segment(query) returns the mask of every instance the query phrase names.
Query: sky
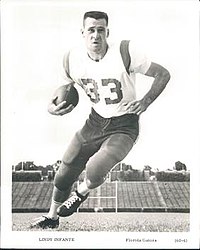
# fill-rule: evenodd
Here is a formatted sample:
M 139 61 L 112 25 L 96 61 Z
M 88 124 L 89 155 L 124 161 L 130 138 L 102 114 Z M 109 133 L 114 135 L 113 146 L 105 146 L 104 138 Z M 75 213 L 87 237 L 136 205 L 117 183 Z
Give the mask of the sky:
M 52 164 L 61 158 L 74 134 L 84 123 L 90 111 L 89 102 L 81 89 L 79 89 L 80 100 L 78 105 L 70 114 L 60 117 L 50 115 L 47 111 L 47 105 L 55 89 L 64 83 L 62 61 L 64 53 L 73 45 L 83 43 L 80 31 L 84 12 L 93 9 L 108 12 L 110 33 L 109 42 L 126 39 L 131 39 L 144 50 L 151 60 L 166 67 L 171 72 L 171 79 L 167 87 L 161 95 L 140 118 L 140 135 L 136 144 L 123 162 L 131 165 L 135 168 L 142 168 L 146 165 L 163 170 L 172 169 L 176 161 L 184 162 L 189 170 L 196 168 L 199 161 L 200 138 L 199 133 L 199 104 L 200 100 L 199 73 L 199 26 L 198 8 L 195 3 L 199 1 L 119 1 L 45 1 L 41 0 L 27 1 L 2 1 L 2 82 L 1 86 L 2 98 L 2 159 L 9 165 L 15 165 L 21 161 L 33 161 L 38 165 L 44 165 Z M 152 79 L 138 75 L 136 84 L 138 98 L 142 97 L 152 83 Z

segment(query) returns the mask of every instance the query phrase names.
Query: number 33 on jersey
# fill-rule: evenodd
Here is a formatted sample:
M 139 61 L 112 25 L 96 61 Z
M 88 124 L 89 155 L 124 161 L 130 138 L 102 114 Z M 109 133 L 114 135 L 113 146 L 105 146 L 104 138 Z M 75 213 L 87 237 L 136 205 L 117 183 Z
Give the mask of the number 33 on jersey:
M 107 96 L 109 97 L 104 97 L 105 103 L 108 104 L 115 104 L 119 103 L 122 99 L 123 98 L 122 87 L 121 82 L 115 79 L 101 79 L 100 83 L 99 84 L 92 79 L 81 79 L 83 83 L 84 88 L 87 94 L 90 98 L 90 100 L 96 104 L 101 100 L 100 97 L 99 90 L 101 87 L 101 85 L 105 87 L 108 87 L 110 91 L 110 94 L 108 91 Z
M 80 48 L 76 48 L 70 51 L 64 58 L 64 68 L 69 81 L 77 83 L 83 88 L 90 99 L 93 107 L 97 113 L 106 118 L 123 115 L 126 111 L 123 104 L 136 100 L 135 85 L 135 73 L 139 72 L 141 73 L 145 73 L 150 65 L 150 62 L 146 59 L 144 55 L 138 54 L 133 55 L 134 51 L 132 52 L 129 45 L 129 50 L 131 55 L 130 59 L 131 59 L 129 69 L 128 71 L 122 57 L 122 50 L 120 53 L 120 43 L 110 45 L 104 58 L 98 62 L 91 60 L 85 50 Z

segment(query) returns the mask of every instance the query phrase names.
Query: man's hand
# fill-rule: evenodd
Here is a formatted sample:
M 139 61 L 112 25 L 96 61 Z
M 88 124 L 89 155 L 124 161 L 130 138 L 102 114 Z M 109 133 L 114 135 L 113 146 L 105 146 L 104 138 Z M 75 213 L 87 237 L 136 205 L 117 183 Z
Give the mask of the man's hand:
M 139 115 L 144 112 L 147 108 L 142 100 L 137 100 L 139 101 L 134 101 L 127 104 L 125 104 L 126 106 L 126 110 L 129 112 L 127 113 L 131 113 Z
M 155 78 L 150 89 L 142 99 L 138 101 L 134 101 L 126 104 L 125 103 L 126 109 L 129 113 L 133 113 L 139 115 L 145 111 L 148 107 L 162 92 L 170 79 L 170 73 L 165 68 L 158 64 L 152 62 L 150 67 L 146 73 L 145 75 Z
M 71 103 L 68 107 L 64 108 L 66 101 L 64 101 L 60 103 L 57 105 L 56 106 L 54 102 L 56 98 L 53 98 L 48 106 L 48 112 L 53 115 L 57 115 L 61 116 L 66 114 L 70 112 L 74 109 L 74 107 Z

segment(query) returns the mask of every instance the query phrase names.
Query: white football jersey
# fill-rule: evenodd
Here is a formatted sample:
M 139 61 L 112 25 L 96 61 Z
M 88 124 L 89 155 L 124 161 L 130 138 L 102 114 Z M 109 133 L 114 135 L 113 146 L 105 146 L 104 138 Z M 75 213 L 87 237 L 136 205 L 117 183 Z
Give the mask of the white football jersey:
M 135 74 L 140 73 L 145 74 L 150 66 L 151 63 L 144 54 L 140 52 L 134 47 L 134 43 L 130 41 L 129 46 L 129 52 L 131 60 L 128 74 L 124 65 L 120 51 L 120 42 L 115 44 L 109 44 L 107 52 L 101 60 L 97 62 L 91 59 L 88 55 L 86 49 L 82 48 L 74 48 L 67 53 L 64 58 L 64 68 L 69 81 L 77 83 L 83 88 L 90 99 L 93 107 L 97 113 L 103 117 L 108 118 L 122 115 L 127 113 L 123 104 L 136 100 L 135 83 Z

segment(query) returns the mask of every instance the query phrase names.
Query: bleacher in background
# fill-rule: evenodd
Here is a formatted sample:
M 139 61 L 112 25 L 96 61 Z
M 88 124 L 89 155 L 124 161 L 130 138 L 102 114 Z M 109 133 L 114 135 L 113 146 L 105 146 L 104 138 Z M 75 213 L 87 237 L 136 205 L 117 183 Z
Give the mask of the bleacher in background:
M 113 212 L 190 212 L 190 182 L 165 182 L 151 181 L 123 182 L 115 181 L 113 182 L 106 182 L 99 188 L 92 190 L 88 199 L 83 203 L 79 209 L 80 212 L 93 212 L 95 208 L 100 210 L 98 211 Z M 12 212 L 44 212 L 48 211 L 50 206 L 53 187 L 53 182 L 12 182 Z

